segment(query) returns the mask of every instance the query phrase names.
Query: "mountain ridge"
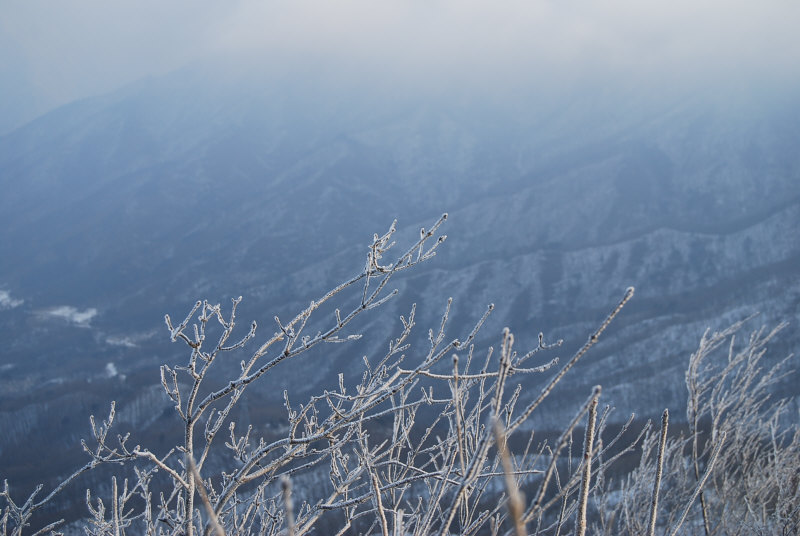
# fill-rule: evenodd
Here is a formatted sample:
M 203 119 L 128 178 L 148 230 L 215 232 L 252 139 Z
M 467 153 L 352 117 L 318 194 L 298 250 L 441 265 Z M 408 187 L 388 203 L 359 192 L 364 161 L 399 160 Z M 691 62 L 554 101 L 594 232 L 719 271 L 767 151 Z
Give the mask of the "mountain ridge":
M 763 323 L 800 322 L 800 158 L 791 142 L 800 134 L 800 100 L 795 96 L 696 96 L 662 101 L 641 99 L 615 109 L 615 100 L 570 93 L 557 101 L 490 102 L 468 93 L 392 99 L 392 93 L 349 92 L 346 83 L 332 89 L 278 79 L 261 86 L 235 77 L 203 87 L 203 75 L 183 72 L 139 83 L 109 95 L 66 106 L 0 138 L 0 288 L 22 304 L 0 310 L 0 331 L 7 341 L 0 384 L 0 412 L 42 395 L 58 399 L 70 388 L 91 412 L 103 393 L 147 411 L 135 395 L 152 385 L 157 364 L 183 360 L 181 350 L 167 344 L 162 314 L 181 316 L 197 298 L 222 302 L 243 294 L 239 318 L 268 325 L 274 313 L 284 318 L 362 267 L 372 232 L 382 233 L 397 218 L 399 244 L 408 242 L 446 210 L 451 214 L 443 231 L 450 236 L 435 260 L 395 280 L 400 295 L 353 330 L 365 330 L 365 340 L 315 356 L 317 377 L 309 377 L 305 367 L 278 367 L 259 395 L 268 398 L 291 385 L 299 398 L 327 384 L 336 370 L 356 375 L 362 357 L 379 351 L 413 301 L 417 303 L 421 340 L 427 327 L 437 325 L 447 297 L 454 296 L 451 333 L 460 337 L 490 302 L 498 304 L 478 341 L 483 347 L 497 343 L 502 327 L 508 326 L 531 345 L 542 330 L 548 340 L 565 338 L 565 353 L 578 345 L 631 284 L 638 293 L 586 362 L 574 371 L 574 392 L 555 393 L 545 424 L 559 423 L 594 380 L 604 383 L 604 397 L 624 411 L 638 409 L 655 416 L 666 406 L 680 414 L 684 357 L 693 349 L 702 326 L 741 319 L 761 308 Z M 73 421 L 63 427 L 34 431 L 42 445 L 60 433 L 72 438 L 79 426 Z M 792 326 L 774 351 L 787 353 L 800 345 L 800 333 Z M 0 461 L 15 447 L 0 442 Z M 143 420 L 146 435 L 161 422 Z M 152 412 L 163 411 L 151 396 Z M 786 386 L 787 397 L 800 394 Z

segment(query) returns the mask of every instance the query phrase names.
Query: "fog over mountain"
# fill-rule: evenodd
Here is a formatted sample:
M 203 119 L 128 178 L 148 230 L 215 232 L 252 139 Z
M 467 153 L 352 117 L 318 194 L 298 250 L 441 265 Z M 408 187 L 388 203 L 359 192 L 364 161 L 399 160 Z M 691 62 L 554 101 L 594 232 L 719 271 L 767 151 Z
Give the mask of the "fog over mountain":
M 288 5 L 268 18 L 253 4 L 245 2 L 218 20 L 207 13 L 191 23 L 221 28 L 213 40 L 186 33 L 209 58 L 201 60 L 177 46 L 157 67 L 97 76 L 91 87 L 65 81 L 62 97 L 32 96 L 54 104 L 67 94 L 79 98 L 28 121 L 0 113 L 9 131 L 0 137 L 0 352 L 0 466 L 12 482 L 54 475 L 81 457 L 76 446 L 89 413 L 102 414 L 112 398 L 119 402 L 121 426 L 163 444 L 167 401 L 159 392 L 157 365 L 184 361 L 183 349 L 170 344 L 162 315 L 182 318 L 198 298 L 224 304 L 241 294 L 240 326 L 257 319 L 264 336 L 273 333 L 273 316 L 288 317 L 362 267 L 372 233 L 382 233 L 397 218 L 399 247 L 448 211 L 447 240 L 434 260 L 393 280 L 401 294 L 353 328 L 366 335 L 359 343 L 326 347 L 274 371 L 245 417 L 260 427 L 283 418 L 277 400 L 287 388 L 297 400 L 335 381 L 335 372 L 358 375 L 364 354 L 374 358 L 416 301 L 420 336 L 407 355 L 416 360 L 450 296 L 454 298 L 449 335 L 463 337 L 490 302 L 497 305 L 478 342 L 482 350 L 498 343 L 502 327 L 511 327 L 520 346 L 533 347 L 541 330 L 548 340 L 565 339 L 562 357 L 578 348 L 630 285 L 637 296 L 537 421 L 549 427 L 563 421 L 596 383 L 603 385 L 603 401 L 618 406 L 618 422 L 633 410 L 644 418 L 657 417 L 665 406 L 682 415 L 685 363 L 702 333 L 761 312 L 750 327 L 790 322 L 770 356 L 774 361 L 800 348 L 800 101 L 797 80 L 797 53 L 772 2 L 763 14 L 731 9 L 719 21 L 721 31 L 703 40 L 704 25 L 676 17 L 665 28 L 684 28 L 683 40 L 656 25 L 654 14 L 621 19 L 587 10 L 572 18 L 557 14 L 561 7 L 501 14 L 489 33 L 480 33 L 483 12 L 474 5 L 455 18 L 450 3 L 430 8 L 429 19 L 399 3 L 384 13 L 348 20 L 362 4 L 353 1 L 339 14 L 323 10 L 310 22 Z M 772 27 L 774 39 L 745 50 L 755 40 L 749 33 L 732 49 L 736 29 L 745 19 L 752 28 Z M 55 447 L 67 453 L 30 473 L 30 450 Z M 795 374 L 781 388 L 781 394 L 796 398 L 800 392 Z M 528 38 L 525 21 L 540 29 L 553 22 L 551 30 Z M 269 20 L 260 34 L 241 21 Z M 307 40 L 289 38 L 294 27 L 310 32 Z M 534 394 L 535 378 L 525 385 L 523 399 Z M 419 43 L 401 33 L 419 27 Z M 33 58 L 35 47 L 11 40 Z M 649 44 L 637 55 L 631 43 Z M 614 14 L 633 7 L 620 1 Z
M 268 73 L 291 67 L 310 74 L 328 68 L 340 78 L 367 81 L 384 80 L 399 89 L 415 93 L 455 82 L 499 95 L 522 88 L 545 87 L 557 94 L 574 87 L 595 90 L 610 84 L 620 88 L 647 84 L 654 93 L 714 85 L 753 83 L 787 84 L 800 80 L 800 38 L 796 32 L 800 6 L 780 0 L 738 5 L 712 0 L 700 3 L 682 0 L 659 6 L 628 0 L 617 0 L 601 3 L 510 0 L 497 6 L 476 0 L 446 0 L 434 2 L 345 0 L 334 4 L 317 0 L 282 1 L 234 0 L 225 3 L 179 0 L 167 3 L 150 0 L 129 4 L 89 0 L 74 4 L 31 0 L 5 3 L 0 8 L 0 94 L 0 133 L 10 130 L 55 107 L 86 97 L 100 95 L 148 76 L 159 76 L 188 64 L 218 57 L 256 72 Z

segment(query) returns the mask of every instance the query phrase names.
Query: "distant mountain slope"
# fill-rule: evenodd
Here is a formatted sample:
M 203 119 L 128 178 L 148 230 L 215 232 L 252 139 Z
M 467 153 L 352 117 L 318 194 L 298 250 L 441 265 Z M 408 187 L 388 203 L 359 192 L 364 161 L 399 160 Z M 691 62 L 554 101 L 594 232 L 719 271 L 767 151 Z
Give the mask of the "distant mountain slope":
M 762 310 L 758 323 L 793 322 L 774 358 L 800 346 L 800 218 L 800 99 L 790 93 L 706 95 L 670 100 L 592 100 L 585 94 L 565 95 L 561 101 L 495 103 L 466 92 L 415 99 L 364 88 L 315 89 L 314 80 L 293 87 L 281 79 L 260 83 L 238 73 L 212 82 L 201 74 L 185 72 L 144 81 L 114 94 L 68 105 L 0 138 L 0 288 L 10 297 L 0 309 L 0 332 L 4 340 L 0 386 L 0 421 L 19 408 L 27 408 L 25 423 L 41 422 L 37 396 L 78 398 L 79 423 L 112 384 L 121 404 L 137 401 L 137 422 L 148 428 L 145 405 L 160 413 L 156 398 L 139 396 L 157 379 L 154 364 L 181 359 L 180 349 L 169 345 L 161 321 L 165 312 L 180 317 L 198 297 L 226 303 L 231 296 L 245 295 L 240 317 L 267 325 L 274 314 L 287 315 L 362 266 L 367 240 L 399 217 L 402 239 L 449 210 L 448 240 L 435 262 L 398 280 L 403 294 L 361 326 L 372 338 L 321 357 L 314 377 L 292 366 L 276 370 L 270 392 L 290 386 L 300 394 L 323 384 L 339 369 L 354 373 L 363 354 L 378 350 L 412 301 L 419 301 L 421 335 L 435 322 L 448 295 L 456 298 L 451 331 L 460 336 L 490 301 L 498 306 L 480 341 L 494 345 L 504 324 L 517 331 L 519 344 L 534 344 L 538 331 L 566 340 L 565 354 L 577 346 L 631 284 L 638 288 L 634 302 L 571 382 L 575 392 L 562 392 L 545 420 L 556 424 L 595 383 L 603 383 L 608 402 L 652 417 L 664 406 L 681 407 L 683 365 L 702 331 Z M 62 435 L 61 428 L 38 429 L 32 425 L 14 430 Z M 19 443 L 6 438 L 0 456 L 12 456 Z M 80 427 L 67 420 L 71 435 Z

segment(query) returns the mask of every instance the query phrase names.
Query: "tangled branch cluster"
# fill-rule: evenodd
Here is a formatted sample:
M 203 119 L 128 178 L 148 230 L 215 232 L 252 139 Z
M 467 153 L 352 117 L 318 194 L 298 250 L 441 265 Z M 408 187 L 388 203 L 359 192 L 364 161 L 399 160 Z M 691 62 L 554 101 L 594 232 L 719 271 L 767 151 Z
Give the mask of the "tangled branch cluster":
M 183 366 L 161 366 L 161 383 L 183 429 L 183 442 L 162 457 L 139 445 L 130 447 L 128 435 L 109 438 L 116 408 L 100 426 L 92 419 L 93 447 L 83 444 L 90 461 L 40 500 L 41 486 L 21 504 L 14 501 L 7 482 L 0 496 L 5 503 L 0 520 L 0 535 L 20 535 L 31 527 L 36 513 L 83 473 L 103 464 L 131 464 L 136 478 L 112 480 L 110 498 L 85 493 L 89 516 L 83 529 L 89 535 L 149 534 L 156 535 L 233 534 L 296 535 L 314 533 L 403 535 L 585 533 L 591 524 L 598 533 L 654 533 L 658 522 L 674 534 L 685 524 L 694 505 L 700 504 L 705 525 L 734 490 L 733 477 L 751 478 L 747 469 L 736 469 L 740 458 L 763 464 L 762 478 L 778 463 L 797 464 L 798 436 L 787 437 L 774 417 L 757 430 L 736 431 L 730 423 L 760 415 L 773 374 L 761 380 L 752 352 L 761 349 L 769 337 L 751 339 L 748 356 L 732 358 L 726 370 L 708 375 L 701 366 L 705 356 L 733 332 L 704 339 L 686 377 L 690 393 L 690 438 L 668 439 L 666 412 L 659 435 L 645 427 L 632 442 L 621 444 L 633 418 L 615 435 L 605 433 L 611 409 L 598 410 L 601 388 L 597 386 L 554 442 L 536 441 L 526 421 L 590 348 L 633 295 L 632 287 L 572 358 L 559 367 L 559 358 L 540 358 L 561 343 L 548 344 L 540 333 L 537 347 L 518 353 L 510 330 L 504 330 L 499 352 L 477 350 L 473 341 L 493 308 L 491 304 L 468 334 L 459 339 L 447 335 L 450 300 L 436 329 L 429 330 L 427 348 L 410 348 L 416 316 L 413 305 L 383 355 L 365 359 L 360 383 L 348 385 L 341 373 L 336 387 L 295 406 L 284 391 L 287 433 L 275 441 L 255 436 L 252 427 L 238 431 L 231 413 L 251 386 L 278 365 L 324 343 L 340 343 L 360 337 L 344 333 L 354 318 L 383 304 L 398 292 L 387 287 L 394 274 L 431 259 L 446 236 L 437 234 L 446 214 L 391 263 L 384 260 L 394 247 L 394 223 L 386 234 L 374 236 L 363 271 L 311 303 L 287 323 L 275 317 L 277 329 L 241 362 L 238 374 L 220 387 L 210 387 L 211 372 L 223 354 L 244 352 L 258 335 L 255 321 L 242 338 L 234 339 L 238 298 L 227 313 L 218 305 L 198 301 L 180 324 L 165 316 L 172 341 L 183 341 L 190 355 Z M 746 491 L 747 519 L 797 520 L 797 478 L 775 487 L 754 481 L 751 488 L 761 490 L 755 505 Z M 629 475 L 613 503 L 611 480 L 604 477 L 616 460 L 632 451 L 643 442 L 642 465 Z M 347 310 L 336 309 L 320 331 L 307 333 L 311 316 L 351 287 L 360 289 Z M 547 373 L 557 370 L 536 397 L 524 397 L 515 376 Z M 581 457 L 572 461 L 573 435 L 579 426 L 586 427 Z M 678 470 L 691 444 L 692 470 Z M 773 434 L 754 446 L 746 442 L 767 430 Z M 39 529 L 36 534 L 58 533 L 60 522 Z M 700 433 L 707 415 L 713 421 L 709 438 Z M 659 496 L 664 465 L 668 468 L 667 489 Z M 795 509 L 775 505 L 791 499 Z

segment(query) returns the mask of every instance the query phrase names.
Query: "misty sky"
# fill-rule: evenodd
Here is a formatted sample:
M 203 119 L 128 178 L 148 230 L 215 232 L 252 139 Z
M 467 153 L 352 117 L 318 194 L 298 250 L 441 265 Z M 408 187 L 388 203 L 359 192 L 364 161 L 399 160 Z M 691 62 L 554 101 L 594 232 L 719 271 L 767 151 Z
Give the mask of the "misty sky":
M 0 5 L 0 133 L 54 107 L 79 98 L 104 93 L 141 78 L 163 74 L 187 64 L 215 58 L 252 63 L 253 67 L 266 70 L 288 65 L 325 65 L 354 77 L 387 76 L 411 87 L 441 83 L 473 84 L 504 89 L 519 84 L 586 84 L 599 77 L 620 83 L 689 88 L 709 84 L 734 84 L 761 79 L 774 84 L 795 84 L 800 77 L 800 2 L 793 0 L 763 0 L 759 2 L 606 0 L 602 2 L 575 1 L 373 0 L 341 0 L 334 2 L 233 0 L 226 2 L 187 0 L 120 2 L 97 0 L 54 2 L 43 0 L 4 0 Z

